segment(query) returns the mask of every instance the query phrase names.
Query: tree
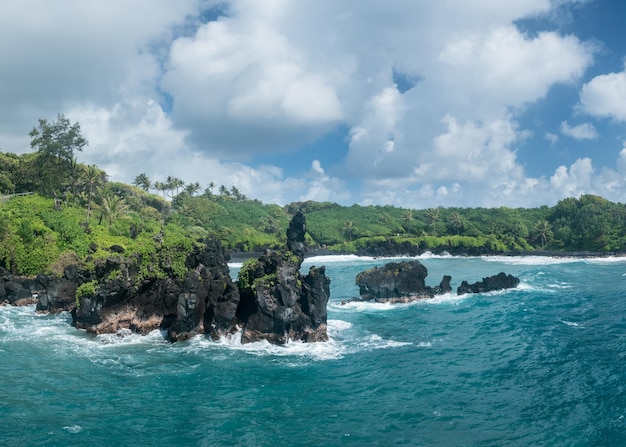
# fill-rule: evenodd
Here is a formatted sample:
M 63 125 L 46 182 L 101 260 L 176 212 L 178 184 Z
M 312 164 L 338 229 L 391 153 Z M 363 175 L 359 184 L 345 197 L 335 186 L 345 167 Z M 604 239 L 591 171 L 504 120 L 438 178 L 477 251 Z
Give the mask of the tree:
M 101 220 L 105 219 L 110 226 L 116 218 L 117 219 L 128 213 L 129 209 L 128 205 L 124 199 L 110 191 L 106 191 L 99 196 L 97 209 L 101 212 L 100 219 Z
M 352 235 L 355 228 L 352 220 L 349 220 L 344 223 L 343 229 L 347 234 L 350 242 L 351 240 L 352 242 Z
M 88 165 L 86 170 L 83 174 L 83 180 L 88 189 L 87 212 L 87 219 L 88 223 L 91 214 L 93 193 L 104 183 L 103 179 L 104 175 L 103 171 L 97 168 L 96 164 Z
M 211 181 L 208 186 L 209 192 L 210 190 L 211 194 L 213 194 L 214 188 L 217 186 L 215 182 Z
M 142 189 L 146 192 L 148 192 L 152 184 L 149 178 L 145 173 L 141 173 L 134 178 L 133 185 L 134 185 Z
M 195 183 L 190 183 L 185 186 L 185 191 L 190 195 L 188 196 L 192 196 L 200 190 L 200 184 L 197 182 L 193 182 Z
M 428 208 L 425 213 L 428 218 L 429 218 L 430 222 L 431 229 L 434 231 L 436 222 L 439 220 L 439 215 L 440 209 L 438 208 Z
M 461 230 L 465 228 L 465 222 L 462 216 L 457 212 L 453 212 L 450 216 L 450 223 L 451 227 L 455 229 L 457 231 L 457 235 L 459 235 Z
M 411 224 L 414 219 L 412 210 L 405 210 L 403 214 L 402 219 L 405 223 L 405 226 L 409 235 L 411 234 L 411 230 L 410 228 Z
M 38 157 L 37 161 L 40 179 L 40 189 L 55 194 L 60 191 L 62 187 L 71 182 L 70 176 L 71 164 L 74 160 L 76 151 L 82 151 L 84 147 L 88 145 L 88 141 L 82 136 L 78 122 L 73 124 L 62 114 L 58 114 L 56 121 L 50 122 L 44 119 L 39 119 L 39 126 L 32 129 L 29 135 L 31 139 L 31 147 L 37 151 Z
M 158 181 L 155 181 L 153 186 L 154 188 L 157 192 L 161 191 L 163 192 L 163 196 L 165 199 L 165 192 L 168 188 L 166 183 Z
M 540 220 L 535 224 L 534 229 L 534 239 L 539 241 L 543 249 L 547 243 L 552 236 L 552 232 L 551 227 L 549 222 L 545 220 Z

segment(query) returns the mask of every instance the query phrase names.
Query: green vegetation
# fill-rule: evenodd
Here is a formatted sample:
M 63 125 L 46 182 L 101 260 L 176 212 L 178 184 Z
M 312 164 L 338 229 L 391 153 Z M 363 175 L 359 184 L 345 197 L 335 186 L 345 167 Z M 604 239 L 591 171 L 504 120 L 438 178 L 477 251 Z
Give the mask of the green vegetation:
M 283 207 L 246 198 L 235 186 L 228 187 L 210 182 L 204 190 L 197 182 L 188 184 L 172 175 L 162 182 L 152 182 L 146 174 L 138 174 L 132 185 L 107 181 L 106 173 L 94 165 L 87 166 L 77 162 L 73 155 L 88 143 L 80 134 L 80 127 L 60 115 L 55 123 L 39 120 L 39 127 L 31 131 L 33 153 L 19 155 L 0 152 L 0 267 L 21 275 L 34 275 L 41 272 L 61 274 L 65 266 L 75 262 L 92 263 L 97 259 L 122 253 L 140 260 L 140 278 L 163 277 L 169 274 L 181 275 L 186 272 L 186 255 L 207 236 L 218 238 L 227 249 L 245 252 L 284 247 L 286 230 L 291 217 L 300 210 L 307 216 L 307 245 L 337 252 L 371 252 L 376 249 L 383 253 L 389 247 L 404 247 L 460 253 L 502 253 L 539 250 L 564 251 L 587 251 L 599 253 L 626 252 L 626 206 L 591 195 L 561 200 L 553 207 L 527 208 L 452 208 L 404 209 L 391 206 L 341 206 L 335 203 L 310 201 L 293 203 Z

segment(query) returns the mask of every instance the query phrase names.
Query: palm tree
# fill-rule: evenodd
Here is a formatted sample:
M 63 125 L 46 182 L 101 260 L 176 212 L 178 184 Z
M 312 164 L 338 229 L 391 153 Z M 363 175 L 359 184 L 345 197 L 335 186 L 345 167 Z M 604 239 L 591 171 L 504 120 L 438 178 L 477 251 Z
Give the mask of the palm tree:
M 110 191 L 107 191 L 99 196 L 99 202 L 97 208 L 101 214 L 101 220 L 105 218 L 110 226 L 113 222 L 113 221 L 120 218 L 124 215 L 128 213 L 129 209 L 128 205 L 124 199 Z
M 429 218 L 430 222 L 431 229 L 435 230 L 434 229 L 436 223 L 439 219 L 439 208 L 430 208 L 426 210 L 426 216 Z
M 465 222 L 462 216 L 457 212 L 453 212 L 450 216 L 450 225 L 457 231 L 457 235 L 459 235 L 461 230 L 465 227 Z
M 148 192 L 151 185 L 151 182 L 149 178 L 145 173 L 141 173 L 134 178 L 133 185 L 134 185 L 142 189 L 146 192 Z
M 176 177 L 174 177 L 173 185 L 172 185 L 175 190 L 176 188 L 176 195 L 180 194 L 179 193 L 180 188 L 184 187 L 185 186 L 185 182 L 183 180 Z
M 167 186 L 164 182 L 156 181 L 155 181 L 153 185 L 154 189 L 158 192 L 161 191 L 163 192 L 163 196 L 165 199 L 165 191 L 167 190 Z
M 209 192 L 210 190 L 211 194 L 213 194 L 214 188 L 217 186 L 215 182 L 211 181 L 208 186 Z
M 411 234 L 411 230 L 410 228 L 411 224 L 414 219 L 413 215 L 413 211 L 409 209 L 409 210 L 404 211 L 402 218 L 403 222 L 404 221 L 409 235 Z
M 77 196 L 77 187 L 81 176 L 80 167 L 75 157 L 72 157 L 69 162 L 68 167 L 70 183 L 71 192 L 73 196 Z
M 88 187 L 87 208 L 87 222 L 89 222 L 90 217 L 92 209 L 93 199 L 93 195 L 99 188 L 103 183 L 103 173 L 95 164 L 87 165 L 87 169 L 83 172 L 83 180 L 84 184 Z
M 231 195 L 238 201 L 242 201 L 246 199 L 246 196 L 239 191 L 239 190 L 236 186 L 232 186 L 231 189 Z
M 188 196 L 192 196 L 200 190 L 200 184 L 197 182 L 193 182 L 195 183 L 190 183 L 185 186 L 185 191 L 190 195 Z
M 343 229 L 345 233 L 347 233 L 349 240 L 351 243 L 353 231 L 355 230 L 354 225 L 352 220 L 349 220 L 345 222 L 344 225 Z
M 533 229 L 534 231 L 534 239 L 540 241 L 541 246 L 542 250 L 553 235 L 550 223 L 545 220 L 539 220 L 535 225 Z

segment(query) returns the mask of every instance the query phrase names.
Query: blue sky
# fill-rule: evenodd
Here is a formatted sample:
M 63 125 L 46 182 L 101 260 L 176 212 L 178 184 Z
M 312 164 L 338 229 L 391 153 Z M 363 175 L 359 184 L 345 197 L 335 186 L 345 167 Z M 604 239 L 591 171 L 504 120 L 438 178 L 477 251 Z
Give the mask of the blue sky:
M 202 184 L 234 185 L 246 195 L 272 204 L 311 200 L 421 208 L 436 206 L 549 206 L 566 197 L 595 193 L 613 201 L 626 202 L 626 36 L 621 22 L 626 15 L 626 3 L 615 0 L 439 0 L 435 1 L 323 0 L 113 0 L 106 2 L 95 0 L 7 0 L 0 6 L 0 95 L 0 150 L 22 153 L 30 151 L 28 133 L 40 118 L 54 119 L 59 112 L 80 123 L 89 144 L 78 160 L 99 165 L 115 180 L 130 182 L 141 172 L 156 181 L 171 175 Z

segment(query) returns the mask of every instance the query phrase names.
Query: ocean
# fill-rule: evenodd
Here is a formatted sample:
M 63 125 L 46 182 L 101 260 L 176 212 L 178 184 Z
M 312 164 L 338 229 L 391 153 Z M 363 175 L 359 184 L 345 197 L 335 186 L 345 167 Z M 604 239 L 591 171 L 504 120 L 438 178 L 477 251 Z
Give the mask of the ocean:
M 458 257 L 426 255 L 418 258 L 428 269 L 427 285 L 436 286 L 444 274 L 451 274 L 454 292 L 462 280 L 473 282 L 502 271 L 520 277 L 520 287 L 506 291 L 460 296 L 452 294 L 407 304 L 340 303 L 359 293 L 354 283 L 356 273 L 390 260 L 341 256 L 308 258 L 302 268 L 324 265 L 332 283 L 328 310 L 330 342 L 324 343 L 290 343 L 284 347 L 260 343 L 241 345 L 236 335 L 214 342 L 199 336 L 183 343 L 169 344 L 158 331 L 145 336 L 124 333 L 94 336 L 70 327 L 70 315 L 38 315 L 33 307 L 0 307 L 0 446 L 509 446 L 626 446 L 626 258 Z M 231 264 L 231 272 L 235 278 L 239 265 Z

